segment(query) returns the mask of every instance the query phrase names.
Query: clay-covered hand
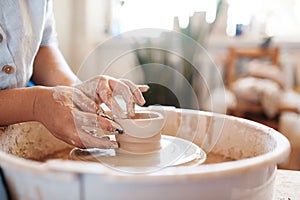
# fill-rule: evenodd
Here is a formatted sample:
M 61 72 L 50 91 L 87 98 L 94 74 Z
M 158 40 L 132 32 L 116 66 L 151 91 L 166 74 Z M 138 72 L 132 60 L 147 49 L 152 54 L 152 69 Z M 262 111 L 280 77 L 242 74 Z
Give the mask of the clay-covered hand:
M 111 141 L 107 135 L 105 135 L 105 131 L 118 133 L 122 128 L 112 120 L 98 116 L 96 112 L 99 107 L 94 101 L 89 98 L 78 89 L 73 87 L 59 86 L 60 87 L 44 88 L 36 96 L 33 111 L 34 109 L 34 119 L 42 123 L 53 135 L 69 144 L 82 148 L 90 148 L 94 147 L 101 148 L 117 148 L 118 144 L 114 141 Z
M 126 115 L 120 106 L 117 102 L 114 97 L 118 95 L 122 96 L 125 102 L 126 102 L 126 106 L 127 112 L 130 117 L 134 116 L 134 108 L 135 104 L 139 105 L 141 106 L 145 104 L 145 100 L 141 92 L 145 92 L 150 88 L 146 85 L 136 85 L 129 80 L 125 79 L 116 79 L 112 77 L 103 75 L 99 75 L 84 82 L 74 87 L 80 89 L 84 93 L 90 98 L 92 99 L 99 105 L 102 103 L 106 104 L 112 112 L 115 115 L 122 118 L 126 118 Z

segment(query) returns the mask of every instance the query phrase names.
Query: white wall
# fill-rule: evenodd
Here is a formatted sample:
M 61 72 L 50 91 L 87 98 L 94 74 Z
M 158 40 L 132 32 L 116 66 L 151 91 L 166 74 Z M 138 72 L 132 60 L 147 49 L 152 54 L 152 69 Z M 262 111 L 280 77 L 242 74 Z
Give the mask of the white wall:
M 106 15 L 109 8 L 109 0 L 54 0 L 54 12 L 56 20 L 56 27 L 61 50 L 72 69 L 77 72 L 80 66 L 85 58 L 88 54 L 98 43 L 102 41 L 107 37 L 105 33 L 106 21 L 109 16 Z

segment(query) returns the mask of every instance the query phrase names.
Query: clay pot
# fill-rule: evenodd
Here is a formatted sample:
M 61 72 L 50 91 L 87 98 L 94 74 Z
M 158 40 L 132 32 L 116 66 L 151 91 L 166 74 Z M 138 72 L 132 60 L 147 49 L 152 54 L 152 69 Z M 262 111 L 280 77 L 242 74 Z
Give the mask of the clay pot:
M 137 111 L 133 118 L 123 119 L 115 119 L 116 122 L 120 124 L 123 128 L 125 132 L 122 134 L 117 134 L 116 139 L 119 144 L 121 149 L 127 152 L 139 154 L 143 153 L 151 153 L 160 150 L 161 146 L 160 143 L 161 135 L 161 131 L 163 127 L 164 123 L 164 119 L 161 113 L 150 111 Z

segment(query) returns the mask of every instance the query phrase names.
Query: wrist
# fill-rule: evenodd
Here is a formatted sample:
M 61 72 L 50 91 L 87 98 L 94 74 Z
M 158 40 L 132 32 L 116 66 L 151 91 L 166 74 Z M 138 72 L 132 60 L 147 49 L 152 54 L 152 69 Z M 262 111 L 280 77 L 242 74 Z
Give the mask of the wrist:
M 0 125 L 7 125 L 24 122 L 36 120 L 34 112 L 35 112 L 35 105 L 37 97 L 41 91 L 45 90 L 45 88 L 36 86 L 37 87 L 24 88 L 20 88 L 5 90 L 1 90 L 0 93 L 0 109 L 2 114 L 0 116 Z
M 37 86 L 32 88 L 32 101 L 31 105 L 32 115 L 32 121 L 37 121 L 42 122 L 41 117 L 41 112 L 45 107 L 47 103 L 45 100 L 45 99 L 50 97 L 51 87 Z

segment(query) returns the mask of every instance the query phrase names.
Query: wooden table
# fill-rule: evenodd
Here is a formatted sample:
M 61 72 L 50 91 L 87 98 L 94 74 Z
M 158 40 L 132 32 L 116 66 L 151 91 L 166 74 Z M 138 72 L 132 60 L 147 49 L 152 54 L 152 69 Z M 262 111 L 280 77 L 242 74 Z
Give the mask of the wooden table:
M 272 199 L 277 200 L 300 200 L 300 171 L 284 170 L 278 170 L 276 177 L 275 185 L 274 198 Z

